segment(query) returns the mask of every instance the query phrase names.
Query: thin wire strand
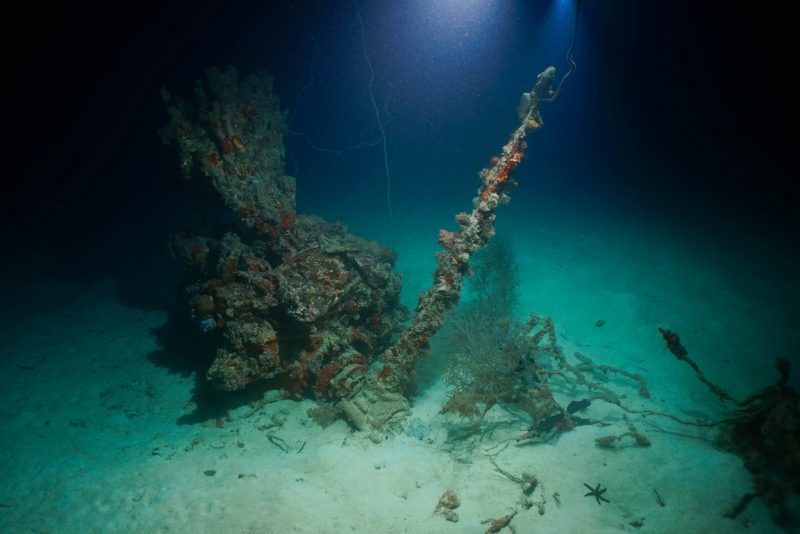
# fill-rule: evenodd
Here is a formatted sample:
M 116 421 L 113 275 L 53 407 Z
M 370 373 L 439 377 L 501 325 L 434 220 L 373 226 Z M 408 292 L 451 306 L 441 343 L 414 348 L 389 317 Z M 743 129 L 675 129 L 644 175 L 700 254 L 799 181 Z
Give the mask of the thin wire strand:
M 386 196 L 388 212 L 389 215 L 391 247 L 394 248 L 394 229 L 393 214 L 391 198 L 391 180 L 388 160 L 387 141 L 384 125 L 381 119 L 380 112 L 373 91 L 373 87 L 375 75 L 371 60 L 368 53 L 366 39 L 365 30 L 358 0 L 355 1 L 357 16 L 361 33 L 362 46 L 363 51 L 370 74 L 370 78 L 368 86 L 368 90 L 370 98 L 375 114 L 377 126 L 381 134 L 386 180 Z
M 315 83 L 314 69 L 314 65 L 320 53 L 320 47 L 308 20 L 308 12 L 304 4 L 304 22 L 309 35 L 314 46 L 315 51 L 308 65 L 309 79 L 307 83 L 300 89 L 296 95 L 293 109 L 287 121 L 287 128 L 290 127 L 296 115 L 297 109 L 301 95 Z
M 577 0 L 576 3 L 573 33 L 571 43 L 567 53 L 567 61 L 569 65 L 569 69 L 562 78 L 559 84 L 551 97 L 543 99 L 547 101 L 552 101 L 556 99 L 568 77 L 575 72 L 577 66 L 575 60 L 574 62 L 573 54 L 576 42 L 578 23 L 578 18 L 581 4 L 581 0 Z
M 359 149 L 365 147 L 373 147 L 381 143 L 381 138 L 369 142 L 365 141 L 339 149 L 327 147 L 323 147 L 316 145 L 308 134 L 304 132 L 294 130 L 290 127 L 296 117 L 301 95 L 315 84 L 314 66 L 321 51 L 319 43 L 308 20 L 308 12 L 304 7 L 304 18 L 306 29 L 314 46 L 314 53 L 309 63 L 308 68 L 309 77 L 307 82 L 300 89 L 295 96 L 293 108 L 287 120 L 287 133 L 291 135 L 305 139 L 311 149 L 315 151 L 333 154 L 339 156 L 348 151 Z M 293 156 L 292 158 L 295 163 L 295 168 L 298 168 Z

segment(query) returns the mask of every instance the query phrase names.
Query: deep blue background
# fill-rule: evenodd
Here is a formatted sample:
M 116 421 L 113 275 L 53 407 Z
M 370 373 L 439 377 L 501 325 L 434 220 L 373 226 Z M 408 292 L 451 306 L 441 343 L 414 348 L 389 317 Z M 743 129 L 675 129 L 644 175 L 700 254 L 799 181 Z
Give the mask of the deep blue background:
M 291 130 L 306 133 L 320 146 L 343 148 L 378 137 L 367 88 L 369 77 L 354 1 L 310 2 L 138 2 L 125 7 L 107 2 L 27 10 L 13 22 L 26 38 L 3 37 L 7 57 L 6 168 L 2 182 L 2 250 L 25 268 L 84 278 L 126 271 L 131 299 L 136 299 L 139 278 L 158 279 L 167 234 L 194 211 L 175 176 L 174 154 L 161 145 L 156 132 L 166 119 L 158 89 L 186 96 L 205 67 L 235 65 L 243 72 L 268 70 L 285 107 L 292 110 Z M 674 224 L 749 219 L 796 248 L 793 133 L 797 102 L 787 79 L 792 67 L 789 17 L 773 8 L 736 7 L 729 2 L 583 1 L 575 57 L 579 67 L 557 100 L 543 109 L 547 126 L 531 140 L 531 158 L 519 169 L 522 186 L 514 194 L 514 202 L 577 203 L 607 211 L 620 210 Z M 408 1 L 362 1 L 360 10 L 375 74 L 374 94 L 390 120 L 386 127 L 396 219 L 412 217 L 415 204 L 434 205 L 449 221 L 453 212 L 466 209 L 477 185 L 477 174 L 515 126 L 518 95 L 531 87 L 537 72 L 552 63 L 563 73 L 572 29 L 572 4 L 562 13 L 556 2 Z M 385 211 L 386 178 L 379 147 L 347 151 L 337 156 L 313 151 L 302 136 L 288 136 L 288 171 L 298 177 L 299 210 L 362 223 L 351 207 L 361 205 L 370 218 Z

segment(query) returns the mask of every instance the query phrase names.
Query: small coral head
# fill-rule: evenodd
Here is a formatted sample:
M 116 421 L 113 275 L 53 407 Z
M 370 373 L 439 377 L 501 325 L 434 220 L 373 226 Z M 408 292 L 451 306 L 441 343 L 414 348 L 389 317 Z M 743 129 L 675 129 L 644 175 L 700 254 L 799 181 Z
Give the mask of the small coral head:
M 447 249 L 452 249 L 455 243 L 456 233 L 452 232 L 442 229 L 440 229 L 437 240 L 441 246 Z

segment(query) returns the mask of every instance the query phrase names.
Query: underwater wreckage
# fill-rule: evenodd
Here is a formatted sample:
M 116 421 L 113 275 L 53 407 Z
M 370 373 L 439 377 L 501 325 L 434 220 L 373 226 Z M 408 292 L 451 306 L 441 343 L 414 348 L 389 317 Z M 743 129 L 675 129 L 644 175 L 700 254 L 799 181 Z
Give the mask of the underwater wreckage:
M 525 156 L 527 134 L 543 125 L 539 105 L 554 96 L 555 68 L 549 67 L 539 74 L 532 90 L 524 94 L 518 110 L 520 123 L 489 167 L 480 171 L 481 183 L 471 211 L 456 214 L 457 231 L 441 230 L 432 285 L 419 299 L 412 319 L 399 301 L 401 280 L 392 270 L 396 254 L 384 245 L 349 234 L 343 225 L 295 212 L 295 178 L 285 174 L 283 136 L 288 128 L 268 75 L 252 75 L 240 80 L 237 70 L 208 69 L 206 81 L 197 83 L 193 104 L 164 95 L 170 119 L 160 134 L 165 142 L 176 147 L 182 176 L 215 193 L 242 224 L 214 238 L 186 232 L 171 237 L 171 250 L 187 267 L 183 293 L 191 319 L 217 350 L 206 376 L 219 390 L 237 391 L 260 381 L 292 398 L 314 397 L 320 405 L 312 415 L 323 424 L 342 417 L 358 430 L 380 431 L 399 419 L 408 410 L 415 361 L 429 350 L 430 339 L 443 327 L 445 316 L 459 301 L 464 277 L 470 275 L 470 258 L 494 237 L 495 209 L 509 201 L 508 191 L 515 183 L 514 172 Z M 613 403 L 630 414 L 667 417 L 680 424 L 721 428 L 719 446 L 740 455 L 753 475 L 755 489 L 725 512 L 733 518 L 758 495 L 780 516 L 785 492 L 800 490 L 800 414 L 796 392 L 788 384 L 788 363 L 779 362 L 780 379 L 775 385 L 739 402 L 706 379 L 682 348 L 676 333 L 661 331 L 671 352 L 694 368 L 699 378 L 723 401 L 733 402 L 739 409 L 720 421 L 683 421 L 665 412 L 631 409 L 593 377 L 612 372 L 638 383 L 639 396 L 649 397 L 643 378 L 623 370 L 596 364 L 581 354 L 572 364 L 558 347 L 552 319 L 533 315 L 519 330 L 516 346 L 528 362 L 533 386 L 514 399 L 533 420 L 529 432 L 519 439 L 546 440 L 587 421 L 575 415 L 595 399 Z M 565 408 L 554 400 L 547 383 L 554 378 L 593 391 L 592 397 L 574 400 Z M 629 423 L 630 433 L 598 439 L 597 447 L 615 447 L 627 435 L 640 447 L 650 442 Z M 489 403 L 508 400 L 499 395 Z
M 219 390 L 234 391 L 263 380 L 297 398 L 312 393 L 317 399 L 331 402 L 357 429 L 381 428 L 391 416 L 409 407 L 405 393 L 414 361 L 427 350 L 430 338 L 442 327 L 445 312 L 458 303 L 463 276 L 469 272 L 469 257 L 492 238 L 496 208 L 510 200 L 506 192 L 514 183 L 513 172 L 524 156 L 526 134 L 542 124 L 538 103 L 551 95 L 556 70 L 552 66 L 541 73 L 529 97 L 520 123 L 491 167 L 481 171 L 482 182 L 471 213 L 457 214 L 458 232 L 440 231 L 438 239 L 444 250 L 438 254 L 433 285 L 421 298 L 409 328 L 401 328 L 409 313 L 399 304 L 400 277 L 391 271 L 395 258 L 394 252 L 379 244 L 349 234 L 342 224 L 329 224 L 316 217 L 295 213 L 295 178 L 284 174 L 284 149 L 282 141 L 286 117 L 272 91 L 272 81 L 268 75 L 252 75 L 240 81 L 236 69 L 208 69 L 206 82 L 197 83 L 194 105 L 164 95 L 170 119 L 160 134 L 165 142 L 176 146 L 182 175 L 212 188 L 242 223 L 240 232 L 229 231 L 217 239 L 186 233 L 171 237 L 171 250 L 187 267 L 185 295 L 193 322 L 219 346 L 207 377 Z M 369 365 L 383 354 L 383 368 L 369 374 Z

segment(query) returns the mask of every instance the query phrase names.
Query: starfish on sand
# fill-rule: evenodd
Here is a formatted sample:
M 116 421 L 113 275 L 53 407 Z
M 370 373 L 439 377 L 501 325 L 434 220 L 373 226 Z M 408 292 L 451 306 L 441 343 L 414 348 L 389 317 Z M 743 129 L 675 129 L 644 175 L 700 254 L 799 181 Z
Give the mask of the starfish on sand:
M 607 491 L 607 488 L 602 488 L 600 483 L 597 484 L 596 488 L 592 488 L 592 487 L 585 483 L 584 484 L 590 491 L 584 495 L 585 497 L 592 496 L 597 500 L 598 505 L 602 505 L 602 501 L 609 503 L 610 501 L 604 497 L 603 498 L 603 494 Z

